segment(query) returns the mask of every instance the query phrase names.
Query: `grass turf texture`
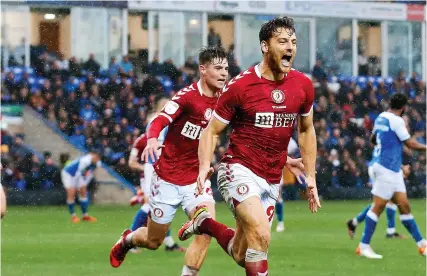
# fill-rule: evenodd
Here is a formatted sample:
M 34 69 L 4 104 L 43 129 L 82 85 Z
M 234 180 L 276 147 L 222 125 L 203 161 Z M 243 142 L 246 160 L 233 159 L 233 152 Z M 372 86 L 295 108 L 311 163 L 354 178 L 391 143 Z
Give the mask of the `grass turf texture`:
M 1 275 L 9 276 L 40 275 L 47 276 L 88 275 L 180 275 L 183 263 L 183 253 L 165 252 L 163 245 L 157 252 L 144 250 L 139 254 L 129 254 L 120 268 L 114 269 L 109 266 L 109 251 L 118 238 L 123 229 L 129 226 L 137 208 L 122 206 L 91 207 L 90 214 L 98 217 L 98 222 L 94 224 L 82 223 L 72 224 L 65 205 L 61 207 L 10 207 L 6 216 L 2 223 L 2 236 Z M 273 232 L 269 255 L 269 275 L 314 275 L 318 276 L 335 275 L 373 275 L 378 276 L 425 275 L 426 260 L 419 255 L 415 244 L 412 238 L 405 240 L 385 240 L 386 220 L 384 213 L 380 220 L 372 244 L 377 253 L 385 255 L 383 260 L 369 260 L 355 255 L 355 249 L 360 239 L 364 225 L 359 226 L 354 240 L 349 239 L 344 222 L 358 213 L 369 202 L 361 201 L 322 202 L 323 207 L 316 215 L 310 214 L 305 201 L 285 202 L 285 222 L 287 229 L 284 233 Z M 236 265 L 213 240 L 201 272 L 203 276 L 216 275 L 244 275 L 244 270 Z M 413 213 L 423 234 L 426 228 L 425 200 L 412 201 Z M 230 226 L 234 225 L 232 217 L 225 204 L 217 204 L 219 220 Z M 171 227 L 175 240 L 179 226 L 186 220 L 183 211 L 179 211 Z M 398 232 L 409 235 L 397 216 L 396 221 Z M 188 247 L 188 241 L 183 244 Z

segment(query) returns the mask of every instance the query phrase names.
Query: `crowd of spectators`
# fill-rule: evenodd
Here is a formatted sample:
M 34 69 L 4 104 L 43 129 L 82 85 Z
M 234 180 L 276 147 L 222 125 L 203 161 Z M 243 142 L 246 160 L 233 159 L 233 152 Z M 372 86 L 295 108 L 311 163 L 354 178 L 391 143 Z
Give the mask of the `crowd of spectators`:
M 153 110 L 155 102 L 162 97 L 171 97 L 180 89 L 197 79 L 197 63 L 190 57 L 182 68 L 176 67 L 170 59 L 162 62 L 155 58 L 148 66 L 147 74 L 139 73 L 127 56 L 118 64 L 113 57 L 107 70 L 99 70 L 100 66 L 92 56 L 82 64 L 78 64 L 74 58 L 67 60 L 49 60 L 47 55 L 43 54 L 34 61 L 35 75 L 43 78 L 42 85 L 38 88 L 31 83 L 29 74 L 24 74 L 18 80 L 12 72 L 6 73 L 2 82 L 2 103 L 28 104 L 69 137 L 72 143 L 85 150 L 97 149 L 102 152 L 104 162 L 112 167 L 128 180 L 137 185 L 139 175 L 127 166 L 127 159 L 134 140 L 146 130 L 147 118 Z M 407 94 L 410 99 L 410 107 L 404 117 L 409 129 L 420 142 L 426 143 L 425 121 L 426 91 L 425 83 L 419 80 L 415 73 L 407 82 L 402 73 L 390 84 L 368 82 L 362 87 L 350 80 L 339 80 L 333 85 L 328 81 L 329 77 L 319 61 L 312 72 L 315 91 L 314 120 L 318 143 L 318 182 L 321 190 L 330 187 L 365 187 L 370 185 L 367 173 L 368 162 L 371 158 L 372 146 L 368 141 L 376 116 L 388 108 L 388 100 L 393 93 L 400 92 Z M 425 185 L 426 159 L 424 155 L 410 152 L 405 149 L 407 162 L 412 162 L 412 172 L 409 178 L 414 183 Z M 225 134 L 221 140 L 221 145 L 216 152 L 216 160 L 220 160 L 225 152 L 228 140 Z M 235 65 L 230 73 L 231 77 L 237 75 L 240 69 L 232 58 L 229 62 Z
M 60 179 L 60 168 L 53 162 L 51 152 L 44 152 L 41 158 L 25 145 L 23 135 L 13 135 L 5 129 L 1 129 L 1 182 L 4 187 L 8 189 L 19 190 L 48 190 L 54 187 L 61 187 L 62 185 Z

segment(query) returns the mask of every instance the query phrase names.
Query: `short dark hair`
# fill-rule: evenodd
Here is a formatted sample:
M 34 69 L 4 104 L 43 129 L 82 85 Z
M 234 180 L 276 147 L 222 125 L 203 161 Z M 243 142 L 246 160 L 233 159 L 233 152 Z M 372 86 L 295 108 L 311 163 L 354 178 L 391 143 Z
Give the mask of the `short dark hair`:
M 294 33 L 295 31 L 294 21 L 292 18 L 285 16 L 281 17 L 277 17 L 264 23 L 261 27 L 260 31 L 259 32 L 259 39 L 260 43 L 263 41 L 267 41 L 271 38 L 272 38 L 275 32 L 280 28 L 286 28 L 291 29 Z
M 405 95 L 401 93 L 396 93 L 391 97 L 390 104 L 390 108 L 395 110 L 402 109 L 406 104 L 407 106 L 408 101 L 408 97 Z
M 225 59 L 227 59 L 227 52 L 221 47 L 203 47 L 199 52 L 198 60 L 199 58 L 199 64 L 203 64 L 203 65 L 211 63 L 216 59 L 217 59 L 221 61 Z

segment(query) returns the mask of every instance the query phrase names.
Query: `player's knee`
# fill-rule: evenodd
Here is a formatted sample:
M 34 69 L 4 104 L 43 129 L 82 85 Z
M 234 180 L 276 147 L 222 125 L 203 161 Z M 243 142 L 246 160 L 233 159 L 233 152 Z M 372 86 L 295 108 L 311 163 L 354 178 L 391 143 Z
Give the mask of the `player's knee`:
M 233 257 L 235 261 L 239 266 L 244 267 L 245 267 L 245 252 L 238 252 L 237 254 L 233 254 Z
M 161 246 L 162 242 L 163 241 L 157 240 L 149 240 L 147 243 L 147 249 L 152 250 L 156 250 Z
M 399 210 L 400 214 L 410 214 L 411 212 L 411 208 L 409 204 L 409 202 L 405 202 L 403 203 L 398 205 Z
M 267 249 L 269 245 L 271 239 L 271 235 L 270 230 L 269 228 L 262 225 L 261 225 L 253 229 L 255 230 L 247 233 L 249 235 L 248 240 L 248 245 L 251 246 L 250 242 L 254 246 L 255 246 L 259 247 L 263 249 Z

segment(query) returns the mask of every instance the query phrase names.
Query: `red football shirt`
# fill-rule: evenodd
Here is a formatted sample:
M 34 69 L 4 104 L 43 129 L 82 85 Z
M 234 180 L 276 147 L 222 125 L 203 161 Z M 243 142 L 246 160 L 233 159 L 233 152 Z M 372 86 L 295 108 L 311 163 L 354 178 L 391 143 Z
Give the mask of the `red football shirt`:
M 180 90 L 165 106 L 159 116 L 165 116 L 170 122 L 168 132 L 164 144 L 165 146 L 159 159 L 154 165 L 157 174 L 163 179 L 171 183 L 182 186 L 196 183 L 199 170 L 198 153 L 199 138 L 203 129 L 207 126 L 218 99 L 217 97 L 209 97 L 203 94 L 199 83 L 193 83 L 193 84 Z
M 219 120 L 227 124 L 231 124 L 233 131 L 230 137 L 230 144 L 223 161 L 227 163 L 238 163 L 248 168 L 257 175 L 265 179 L 269 184 L 277 184 L 281 181 L 282 170 L 286 163 L 288 146 L 298 115 L 308 116 L 312 108 L 314 97 L 314 90 L 311 80 L 302 73 L 296 70 L 292 70 L 281 80 L 277 82 L 271 81 L 262 77 L 258 65 L 239 74 L 224 87 L 213 115 Z

